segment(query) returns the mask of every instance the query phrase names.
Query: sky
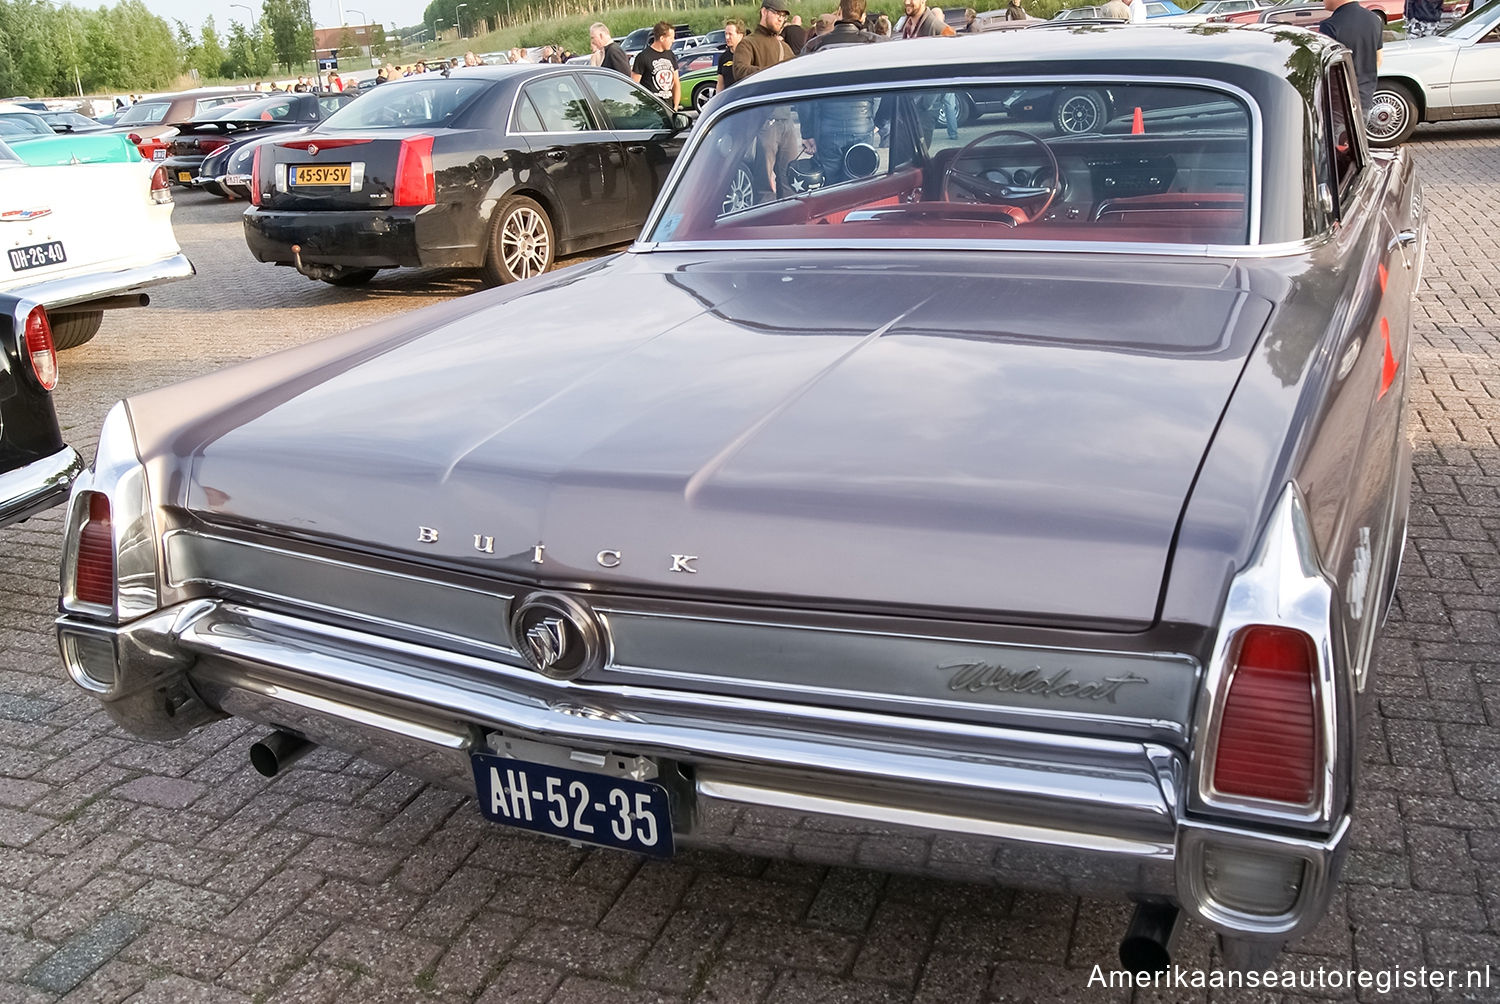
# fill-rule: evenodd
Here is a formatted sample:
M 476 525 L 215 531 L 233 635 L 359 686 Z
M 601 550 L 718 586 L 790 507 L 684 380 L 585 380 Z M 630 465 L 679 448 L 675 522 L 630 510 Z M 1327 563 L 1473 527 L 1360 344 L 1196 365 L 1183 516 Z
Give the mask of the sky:
M 145 6 L 153 13 L 163 18 L 175 29 L 175 21 L 180 20 L 197 29 L 206 17 L 212 16 L 221 36 L 232 19 L 248 24 L 249 16 L 243 7 L 231 7 L 228 0 L 144 0 Z M 378 23 L 388 26 L 402 27 L 419 23 L 428 0 L 345 0 L 343 24 Z M 318 28 L 340 25 L 338 0 L 311 0 L 312 14 Z M 252 8 L 257 22 L 260 16 L 261 0 L 243 0 L 243 4 Z M 93 7 L 99 4 L 76 0 L 81 6 Z

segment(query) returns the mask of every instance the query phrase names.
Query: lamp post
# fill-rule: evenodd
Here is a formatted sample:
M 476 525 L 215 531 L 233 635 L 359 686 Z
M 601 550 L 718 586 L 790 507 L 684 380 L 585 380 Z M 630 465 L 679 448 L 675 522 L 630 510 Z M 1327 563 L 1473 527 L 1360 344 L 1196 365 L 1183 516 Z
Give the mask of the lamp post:
M 228 5 L 233 9 L 241 9 L 245 10 L 249 13 L 251 20 L 251 26 L 252 34 L 258 34 L 258 29 L 254 11 L 251 7 L 245 4 L 232 3 Z
M 458 3 L 455 9 L 456 17 L 458 21 L 458 28 L 460 40 L 464 38 L 463 17 L 461 11 L 469 5 L 466 3 Z
M 442 31 L 441 26 L 447 22 L 444 19 L 438 18 L 434 20 L 436 27 L 434 33 L 435 41 L 441 38 Z

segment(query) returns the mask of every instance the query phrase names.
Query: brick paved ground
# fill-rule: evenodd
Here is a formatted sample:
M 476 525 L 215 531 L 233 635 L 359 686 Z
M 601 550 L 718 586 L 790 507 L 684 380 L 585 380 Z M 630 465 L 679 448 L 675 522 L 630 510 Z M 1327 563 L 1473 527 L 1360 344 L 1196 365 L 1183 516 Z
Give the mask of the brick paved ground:
M 514 835 L 481 823 L 468 800 L 324 750 L 273 781 L 260 778 L 245 762 L 255 732 L 228 721 L 168 747 L 134 742 L 63 679 L 51 632 L 59 522 L 54 512 L 0 534 L 0 999 L 20 1001 L 335 1001 L 634 1002 L 1130 1000 L 1129 994 L 1085 989 L 1093 965 L 1111 966 L 1126 906 L 694 852 L 666 865 Z M 1500 619 L 1500 268 L 1500 125 L 1424 127 L 1413 147 L 1425 171 L 1435 226 L 1418 324 L 1412 427 L 1418 481 L 1398 605 L 1385 635 L 1375 727 L 1366 747 L 1366 786 L 1345 881 L 1324 924 L 1287 956 L 1288 966 L 1477 966 L 1500 963 Z M 117 397 L 474 288 L 473 281 L 409 275 L 359 291 L 341 291 L 248 261 L 233 207 L 189 195 L 177 207 L 177 232 L 202 274 L 162 291 L 152 310 L 115 314 L 94 344 L 64 355 L 59 404 L 71 440 L 89 454 L 104 410 Z M 1206 932 L 1189 929 L 1179 954 L 1190 965 L 1213 961 Z M 1135 994 L 1138 1001 L 1248 999 L 1199 993 Z M 1357 999 L 1350 992 L 1322 991 L 1309 999 Z M 1431 1000 L 1426 990 L 1383 999 Z M 1500 999 L 1499 988 L 1469 997 Z

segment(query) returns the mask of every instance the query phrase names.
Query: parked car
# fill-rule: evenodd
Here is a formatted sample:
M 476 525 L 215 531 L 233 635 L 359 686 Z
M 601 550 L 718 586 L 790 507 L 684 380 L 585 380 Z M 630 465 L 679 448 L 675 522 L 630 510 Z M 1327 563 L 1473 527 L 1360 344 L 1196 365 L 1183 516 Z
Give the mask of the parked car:
M 696 68 L 680 72 L 681 108 L 701 111 L 718 91 L 718 72 L 716 62 L 710 62 Z
M 45 111 L 37 113 L 55 132 L 72 134 L 102 131 L 105 126 L 90 118 L 76 112 L 68 111 Z
M 254 95 L 246 90 L 226 88 L 201 88 L 143 98 L 123 110 L 110 126 L 110 130 L 130 135 L 139 148 L 144 159 L 158 161 L 166 160 L 168 144 L 180 125 L 201 118 L 214 108 L 227 104 L 242 102 Z
M 1216 16 L 1237 13 L 1248 12 L 1271 6 L 1273 0 L 1205 0 L 1189 11 L 1162 18 L 1162 23 L 1201 24 Z
M 1500 117 L 1500 2 L 1491 2 L 1445 25 L 1435 35 L 1385 44 L 1369 126 L 1370 142 L 1377 146 L 1394 146 L 1407 140 L 1420 122 Z
M 84 469 L 77 452 L 64 443 L 50 394 L 58 382 L 57 357 L 45 308 L 31 300 L 0 292 L 0 424 L 0 527 L 9 525 L 66 500 L 73 479 Z
M 40 303 L 48 309 L 55 347 L 66 350 L 91 340 L 100 328 L 105 309 L 147 305 L 147 288 L 194 274 L 191 264 L 179 249 L 171 227 L 172 194 L 163 169 L 141 161 L 30 166 L 0 143 L 0 249 L 7 255 L 0 271 L 0 292 Z
M 625 54 L 632 58 L 649 45 L 654 24 L 635 29 L 618 41 Z M 691 26 L 684 23 L 674 24 L 674 40 L 691 38 L 695 37 Z
M 1092 20 L 1110 20 L 1105 13 L 1102 5 L 1088 5 L 1062 9 L 1049 20 L 1055 21 Z M 1184 10 L 1168 0 L 1147 0 L 1147 19 L 1154 19 L 1185 14 Z
M 67 673 L 130 732 L 168 740 L 229 714 L 267 729 L 251 758 L 268 775 L 320 743 L 465 790 L 496 824 L 664 857 L 687 845 L 1136 899 L 1123 968 L 1163 966 L 1180 909 L 1221 935 L 1227 964 L 1259 967 L 1323 917 L 1350 839 L 1361 710 L 1377 695 L 1372 656 L 1403 548 L 1410 467 L 1405 415 L 1412 305 L 1424 251 L 1423 197 L 1407 152 L 1367 152 L 1349 51 L 1301 29 L 1236 31 L 1106 26 L 836 49 L 768 68 L 712 103 L 630 252 L 426 309 L 116 404 L 68 509 L 58 630 Z M 731 172 L 779 104 L 850 122 L 850 98 L 870 99 L 886 143 L 856 158 L 859 171 L 737 209 L 722 203 Z M 978 91 L 1090 84 L 1142 109 L 1143 128 L 1075 135 L 974 129 L 952 142 L 923 113 L 958 77 Z M 353 133 L 376 180 L 389 156 Z M 492 79 L 522 86 L 558 78 L 520 73 Z
M 447 77 L 431 74 L 387 83 L 340 110 L 306 134 L 255 147 L 253 205 L 243 217 L 247 242 L 256 260 L 294 266 L 308 276 L 339 285 L 366 283 L 379 269 L 404 266 L 479 268 L 490 283 L 511 282 L 547 271 L 556 256 L 633 239 L 680 149 L 688 122 L 620 73 L 589 67 L 517 64 L 459 70 Z
M 1293 24 L 1305 26 L 1313 25 L 1325 18 L 1331 13 L 1319 3 L 1309 3 L 1305 0 L 1277 0 L 1270 5 L 1241 10 L 1220 12 L 1208 17 L 1207 22 L 1248 24 L 1261 23 Z M 1404 20 L 1404 0 L 1360 0 L 1362 5 L 1380 15 L 1389 25 Z
M 213 168 L 227 161 L 228 149 L 251 135 L 284 134 L 303 131 L 324 120 L 332 113 L 355 99 L 356 94 L 341 92 L 292 92 L 267 96 L 235 107 L 221 115 L 216 108 L 208 118 L 183 125 L 170 144 L 165 162 L 172 184 L 184 187 L 205 187 L 222 197 L 227 194 L 216 180 L 200 179 L 200 171 L 211 154 L 222 151 L 227 156 L 215 159 Z

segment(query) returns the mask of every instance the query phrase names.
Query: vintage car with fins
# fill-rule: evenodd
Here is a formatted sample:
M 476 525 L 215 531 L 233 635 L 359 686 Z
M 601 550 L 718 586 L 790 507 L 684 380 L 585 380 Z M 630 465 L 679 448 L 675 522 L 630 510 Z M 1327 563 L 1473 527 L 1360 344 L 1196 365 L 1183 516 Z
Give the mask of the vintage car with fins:
M 1164 967 L 1184 915 L 1219 934 L 1225 964 L 1261 967 L 1325 916 L 1359 807 L 1360 730 L 1405 539 L 1411 455 L 1404 427 L 1413 305 L 1426 247 L 1422 189 L 1408 153 L 1367 149 L 1349 51 L 1312 32 L 1092 25 L 832 50 L 755 74 L 710 104 L 629 251 L 466 297 L 117 403 L 68 507 L 57 631 L 67 673 L 134 734 L 170 740 L 227 715 L 264 727 L 250 759 L 270 775 L 319 743 L 465 791 L 497 825 L 663 857 L 692 846 L 1126 899 L 1138 905 L 1120 944 L 1127 968 Z M 947 133 L 933 113 L 956 84 L 991 105 L 1013 90 L 1092 88 L 1113 94 L 1111 117 L 1089 134 L 994 118 Z M 741 204 L 727 197 L 737 168 L 793 127 L 815 148 Z M 377 155 L 330 149 L 339 164 Z
M 42 303 L 51 315 L 52 336 L 58 349 L 74 348 L 91 340 L 101 327 L 106 310 L 148 305 L 150 287 L 194 275 L 193 266 L 181 251 L 171 226 L 173 199 L 164 169 L 142 160 L 28 164 L 0 142 L 0 249 L 6 256 L 0 264 L 0 291 Z M 110 136 L 55 137 L 59 143 L 111 143 Z

